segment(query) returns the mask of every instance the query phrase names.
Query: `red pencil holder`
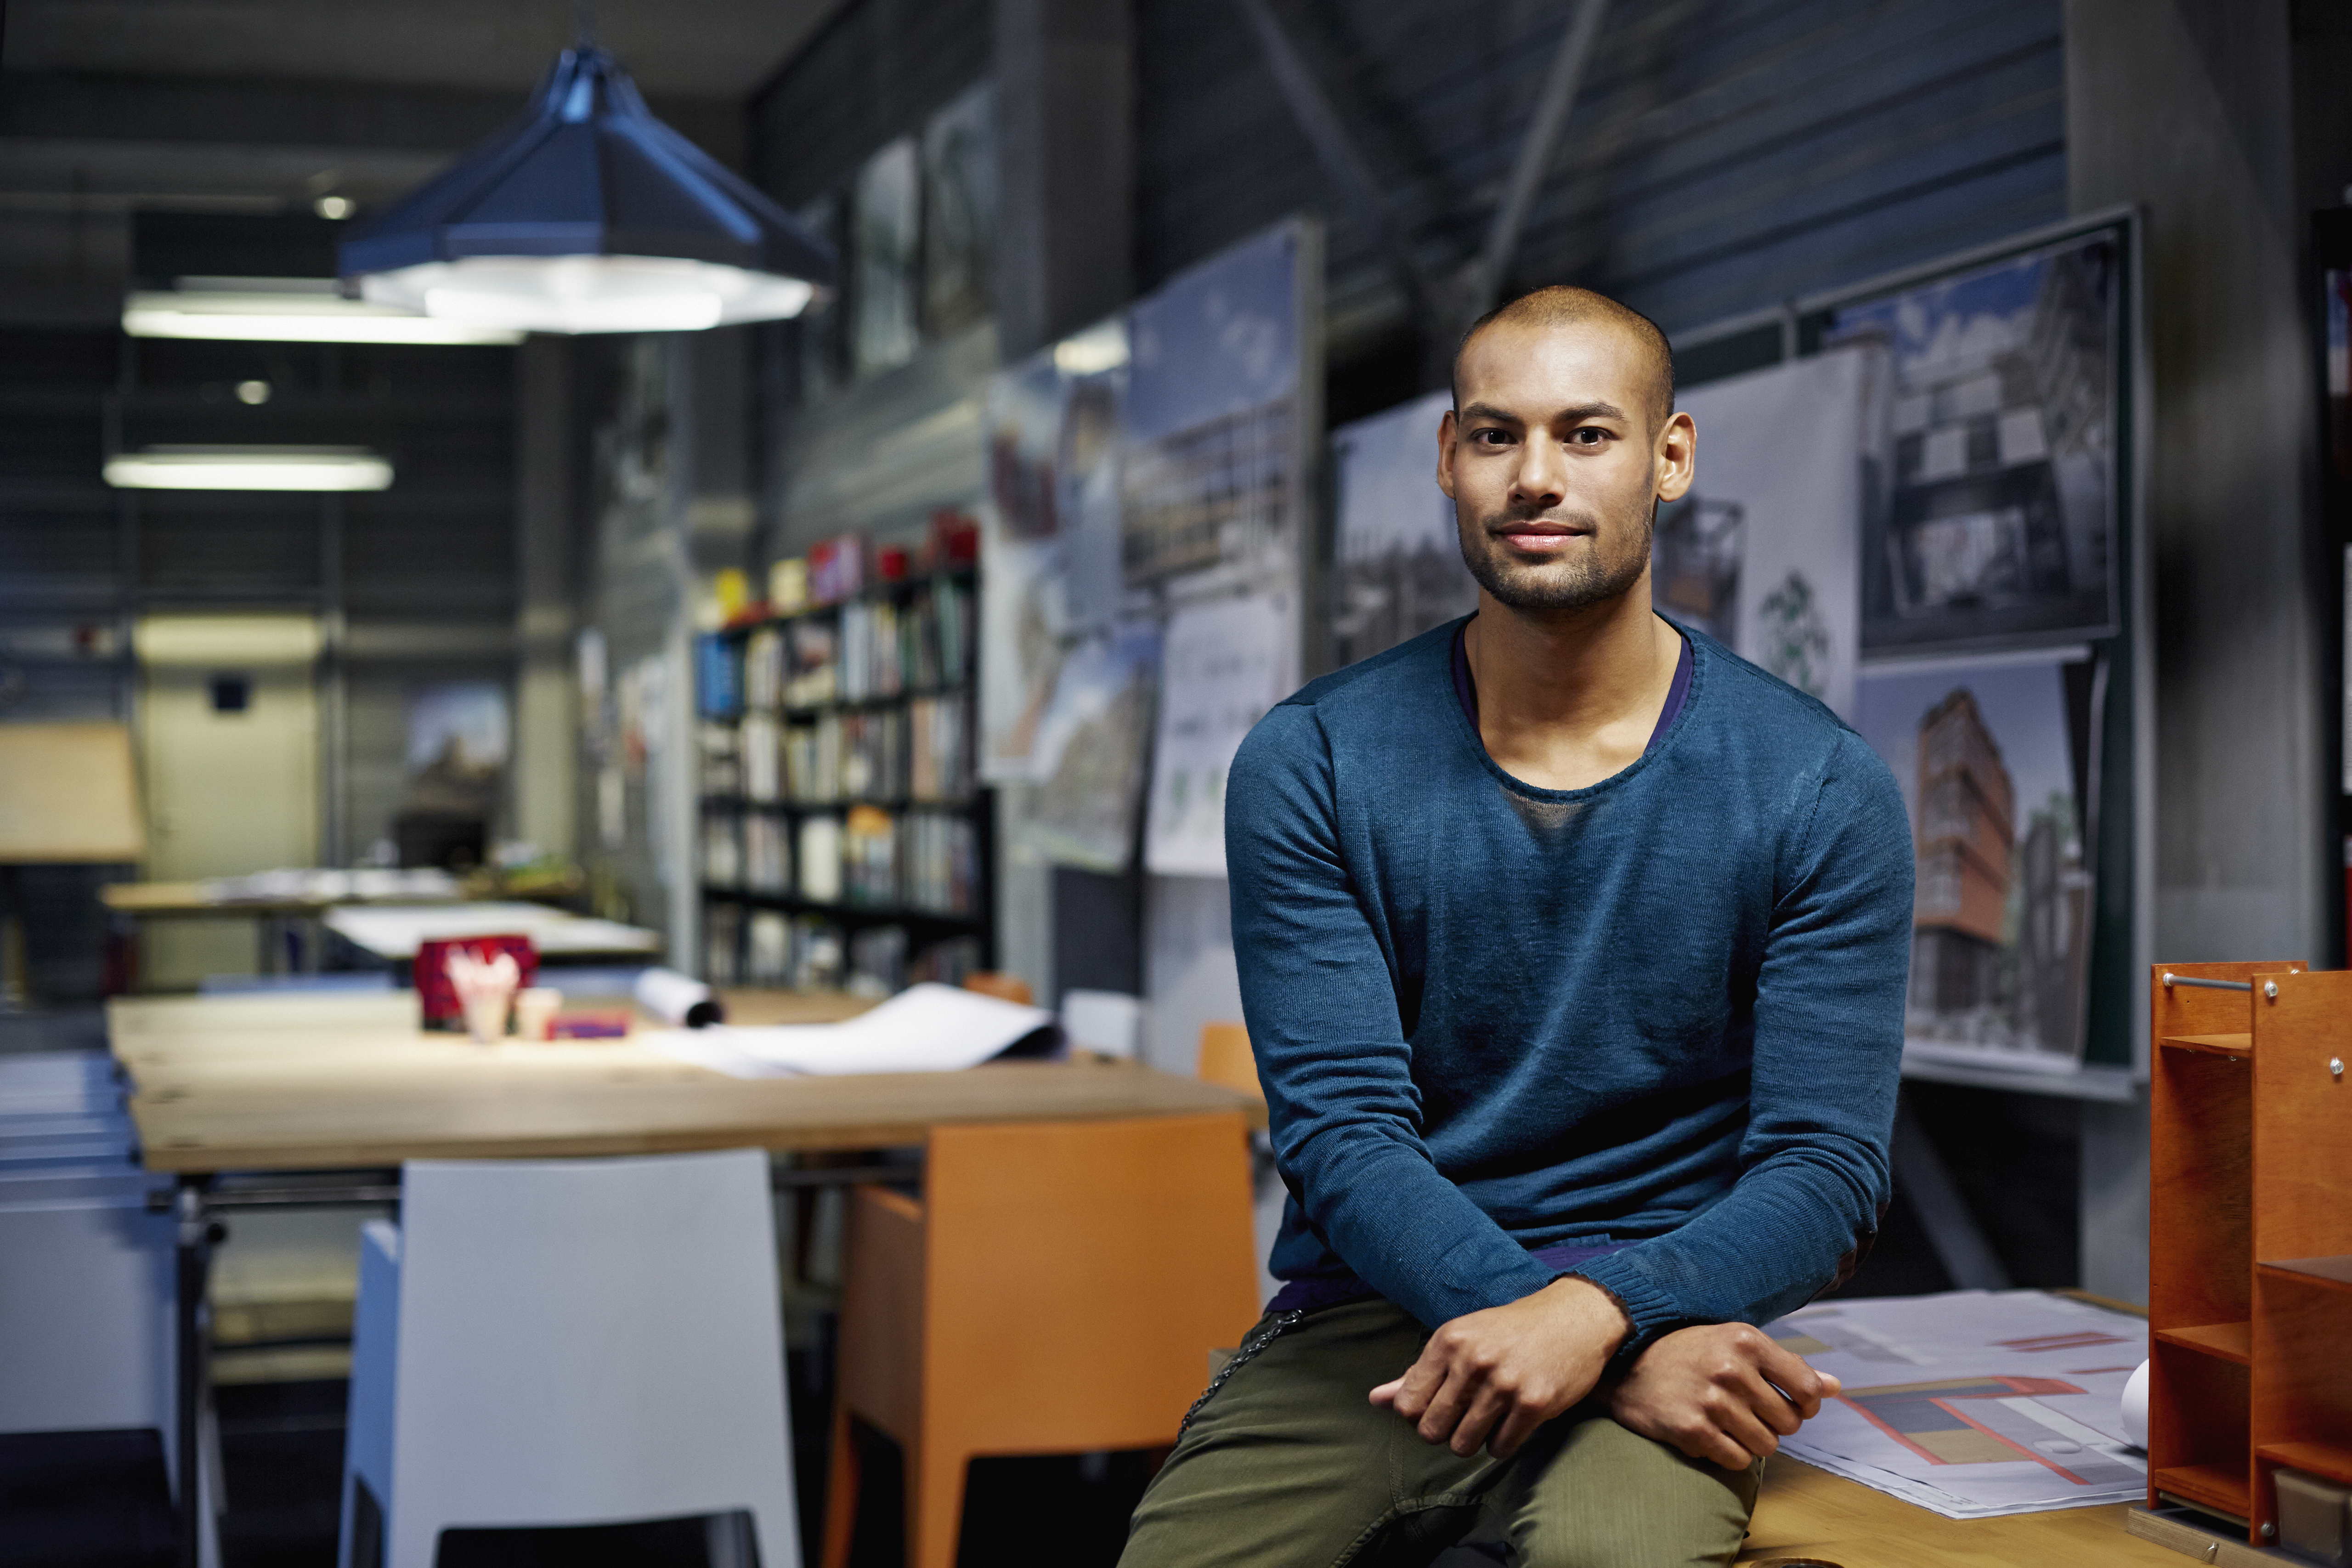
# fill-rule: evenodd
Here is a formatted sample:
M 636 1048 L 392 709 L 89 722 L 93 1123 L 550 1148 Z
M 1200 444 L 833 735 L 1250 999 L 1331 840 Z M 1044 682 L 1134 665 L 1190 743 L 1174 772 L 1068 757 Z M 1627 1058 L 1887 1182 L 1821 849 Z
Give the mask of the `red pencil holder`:
M 446 967 L 448 953 L 461 950 L 476 959 L 487 961 L 500 953 L 511 954 L 517 965 L 520 989 L 534 984 L 538 963 L 535 946 L 529 936 L 500 934 L 426 941 L 420 943 L 412 966 L 413 983 L 420 999 L 424 1027 L 427 1030 L 464 1032 L 466 1026 L 460 1003 Z

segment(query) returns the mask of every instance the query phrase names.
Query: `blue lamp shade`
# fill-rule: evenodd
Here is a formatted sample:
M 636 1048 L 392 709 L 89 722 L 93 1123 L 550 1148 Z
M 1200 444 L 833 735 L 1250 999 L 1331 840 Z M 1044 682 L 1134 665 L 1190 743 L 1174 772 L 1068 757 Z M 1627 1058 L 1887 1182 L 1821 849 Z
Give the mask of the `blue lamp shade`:
M 652 116 L 625 69 L 604 50 L 585 44 L 564 52 L 520 119 L 389 208 L 359 220 L 340 247 L 340 271 L 369 300 L 477 325 L 562 332 L 677 331 L 793 316 L 835 280 L 834 249 L 761 193 Z

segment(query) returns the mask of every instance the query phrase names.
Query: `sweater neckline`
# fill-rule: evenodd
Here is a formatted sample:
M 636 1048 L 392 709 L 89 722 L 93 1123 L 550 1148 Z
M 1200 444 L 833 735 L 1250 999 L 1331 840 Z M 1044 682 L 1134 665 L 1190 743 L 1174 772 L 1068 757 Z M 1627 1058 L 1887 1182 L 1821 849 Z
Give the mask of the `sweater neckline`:
M 1678 707 L 1672 687 L 1660 729 L 1654 732 L 1643 753 L 1625 767 L 1592 784 L 1571 790 L 1557 790 L 1533 784 L 1512 774 L 1494 760 L 1467 711 L 1457 689 L 1454 659 L 1475 611 L 1454 623 L 1452 635 L 1443 639 L 1439 673 L 1446 692 L 1445 707 L 1457 735 L 1485 770 L 1507 788 L 1536 801 L 1573 802 L 1591 798 L 1637 775 L 1669 749 L 1686 724 L 1699 697 L 1710 655 L 1696 635 L 1669 620 L 1683 644 L 1674 687 L 1683 689 Z

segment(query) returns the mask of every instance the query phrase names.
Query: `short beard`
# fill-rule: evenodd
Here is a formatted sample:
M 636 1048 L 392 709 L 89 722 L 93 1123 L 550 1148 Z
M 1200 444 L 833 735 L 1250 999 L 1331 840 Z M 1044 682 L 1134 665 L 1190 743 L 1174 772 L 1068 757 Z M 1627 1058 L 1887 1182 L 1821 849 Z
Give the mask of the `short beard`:
M 1637 583 L 1649 564 L 1658 501 L 1654 498 L 1648 510 L 1630 525 L 1633 537 L 1622 553 L 1574 563 L 1517 567 L 1504 561 L 1497 551 L 1475 549 L 1474 541 L 1493 541 L 1488 524 L 1460 533 L 1464 562 L 1479 585 L 1498 603 L 1513 610 L 1539 613 L 1575 610 L 1622 595 Z

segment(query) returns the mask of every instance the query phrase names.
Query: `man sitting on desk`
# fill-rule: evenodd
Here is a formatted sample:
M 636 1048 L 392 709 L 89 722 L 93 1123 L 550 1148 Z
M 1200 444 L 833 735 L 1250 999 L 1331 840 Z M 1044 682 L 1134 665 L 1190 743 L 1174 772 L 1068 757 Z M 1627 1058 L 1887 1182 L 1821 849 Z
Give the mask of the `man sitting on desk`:
M 1839 1283 L 1871 1241 L 1885 1201 L 1912 912 L 1913 852 L 1907 815 L 1888 769 L 1824 707 L 1651 610 L 1650 547 L 1655 509 L 1691 487 L 1696 433 L 1674 405 L 1669 346 L 1647 319 L 1593 292 L 1552 287 L 1515 300 L 1473 327 L 1459 353 L 1437 465 L 1480 595 L 1475 615 L 1306 686 L 1255 728 L 1231 770 L 1226 835 L 1241 984 L 1289 1200 L 1271 1265 L 1286 1284 L 1189 1424 L 1135 1516 L 1123 1568 L 1420 1563 L 1453 1541 L 1488 1542 L 1522 1568 L 1644 1568 L 1729 1561 L 1739 1545 L 1766 1457 L 1838 1386 L 1753 1328 Z

